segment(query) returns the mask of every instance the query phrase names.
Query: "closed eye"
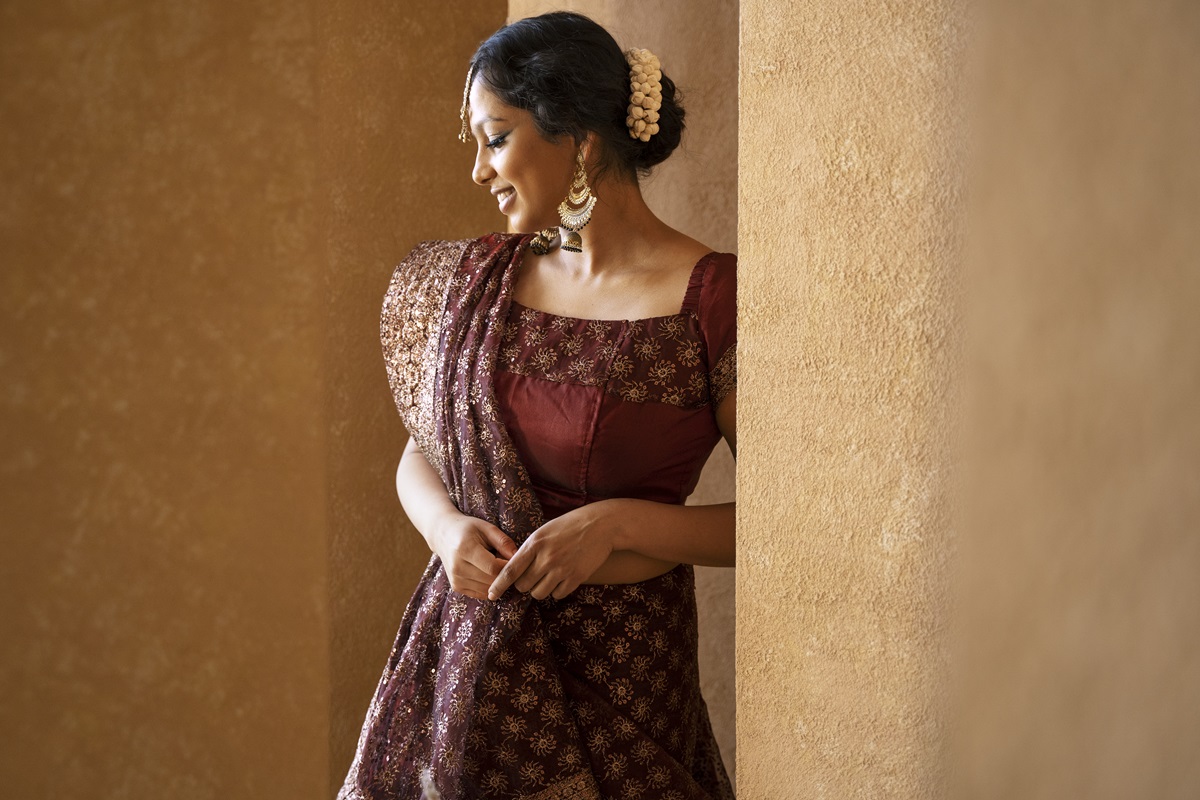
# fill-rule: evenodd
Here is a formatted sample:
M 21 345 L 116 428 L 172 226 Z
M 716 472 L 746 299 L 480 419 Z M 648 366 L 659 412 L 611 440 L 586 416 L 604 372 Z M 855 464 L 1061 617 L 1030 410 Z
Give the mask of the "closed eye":
M 489 148 L 495 148 L 502 144 L 506 138 L 508 134 L 503 134 L 493 139 L 489 140 L 486 146 Z

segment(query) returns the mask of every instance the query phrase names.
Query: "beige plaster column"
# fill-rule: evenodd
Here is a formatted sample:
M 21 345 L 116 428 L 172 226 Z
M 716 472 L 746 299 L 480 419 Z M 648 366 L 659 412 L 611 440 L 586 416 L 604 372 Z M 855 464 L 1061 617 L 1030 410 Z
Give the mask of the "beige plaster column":
M 741 3 L 739 150 L 739 406 L 737 671 L 739 798 L 920 798 L 930 796 L 939 763 L 937 701 L 948 528 L 942 503 L 947 466 L 944 413 L 950 322 L 946 295 L 955 256 L 949 235 L 956 215 L 950 152 L 957 31 L 949 3 L 838 3 L 747 0 Z
M 687 115 L 683 145 L 641 185 L 648 204 L 665 222 L 719 251 L 737 253 L 737 49 L 738 5 L 736 0 L 699 0 L 685 4 L 655 0 L 634 3 L 630 0 L 580 0 L 576 2 L 545 2 L 541 0 L 508 0 L 510 21 L 554 10 L 570 10 L 588 15 L 611 32 L 622 48 L 647 47 L 661 58 L 663 68 L 679 87 Z M 700 665 L 701 685 L 726 767 L 734 781 L 736 756 L 734 678 L 734 569 L 696 568 L 697 595 L 700 617 Z M 734 501 L 735 461 L 723 441 L 709 460 L 697 489 L 687 501 L 693 505 Z

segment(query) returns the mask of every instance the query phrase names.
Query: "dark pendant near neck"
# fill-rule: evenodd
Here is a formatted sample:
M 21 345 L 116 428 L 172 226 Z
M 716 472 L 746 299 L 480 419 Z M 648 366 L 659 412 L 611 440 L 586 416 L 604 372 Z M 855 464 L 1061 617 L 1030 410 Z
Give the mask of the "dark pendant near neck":
M 544 255 L 549 252 L 554 238 L 558 235 L 558 228 L 547 228 L 539 231 L 530 242 L 529 246 L 531 251 L 538 255 Z
M 578 232 L 573 230 L 568 230 L 561 244 L 561 248 L 566 251 L 578 253 L 582 253 L 582 241 Z

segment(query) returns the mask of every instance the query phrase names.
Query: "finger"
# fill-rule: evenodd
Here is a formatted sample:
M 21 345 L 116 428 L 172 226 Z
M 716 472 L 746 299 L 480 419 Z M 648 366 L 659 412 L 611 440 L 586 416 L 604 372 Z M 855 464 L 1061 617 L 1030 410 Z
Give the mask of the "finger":
M 505 559 L 511 559 L 518 549 L 514 540 L 497 527 L 492 525 L 481 526 L 487 542 L 499 555 Z
M 454 592 L 480 600 L 486 600 L 489 583 L 477 581 L 456 581 L 451 584 L 451 588 Z
M 527 594 L 546 576 L 550 568 L 545 562 L 545 558 L 539 558 L 536 553 L 527 567 L 523 570 L 521 575 L 513 580 L 512 585 L 519 591 Z
M 451 573 L 455 581 L 468 580 L 485 583 L 484 584 L 489 586 L 499 571 L 500 567 L 497 567 L 496 571 L 491 573 L 482 570 L 473 564 L 467 561 L 457 561 Z M 505 562 L 501 562 L 501 567 Z
M 498 574 L 505 564 L 504 560 L 497 557 L 480 542 L 475 542 L 467 546 L 463 556 L 465 563 L 478 570 L 481 576 L 490 582 Z
M 482 572 L 473 566 L 465 562 L 459 562 L 453 572 L 447 571 L 447 578 L 456 591 L 461 591 L 456 587 L 463 586 L 470 586 L 477 590 L 472 596 L 476 596 L 482 600 L 487 599 L 488 590 L 495 576 Z
M 578 584 L 565 580 L 559 584 L 551 594 L 555 599 L 562 599 L 570 595 L 574 590 L 578 588 Z
M 561 580 L 546 573 L 529 592 L 530 596 L 538 600 L 543 600 L 548 597 L 561 581 Z
M 541 564 L 535 559 L 534 561 L 513 583 L 514 588 L 523 593 L 529 593 L 546 575 L 549 572 L 545 565 Z
M 533 551 L 523 545 L 500 570 L 493 581 L 488 593 L 489 598 L 494 599 L 502 595 L 516 580 L 522 576 L 529 565 L 533 560 Z

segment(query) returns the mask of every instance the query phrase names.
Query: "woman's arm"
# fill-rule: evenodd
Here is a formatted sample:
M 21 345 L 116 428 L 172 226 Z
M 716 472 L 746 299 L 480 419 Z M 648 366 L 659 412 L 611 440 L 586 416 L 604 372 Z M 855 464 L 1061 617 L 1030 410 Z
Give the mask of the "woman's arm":
M 443 482 L 416 444 L 411 436 L 405 447 L 396 471 L 396 491 L 402 506 L 409 519 L 425 539 L 431 550 L 436 553 L 432 535 L 445 519 L 461 514 L 450 499 Z
M 462 514 L 449 498 L 442 479 L 410 437 L 395 474 L 397 493 L 405 512 L 432 551 L 442 557 L 454 590 L 481 599 L 486 596 L 487 586 L 517 549 L 515 543 L 499 528 L 481 519 Z M 678 562 L 668 562 L 630 551 L 612 553 L 584 582 L 589 583 L 629 583 L 653 577 L 671 569 Z
M 462 514 L 450 499 L 443 482 L 411 438 L 397 467 L 396 486 L 401 505 L 430 548 L 441 560 L 453 591 L 483 600 L 490 583 L 517 549 L 516 544 L 499 528 L 484 520 Z
M 706 505 L 680 505 L 628 498 L 614 498 L 589 504 L 594 512 L 603 514 L 614 551 L 632 551 L 652 558 L 704 566 L 735 567 L 735 522 L 736 506 L 734 502 Z
M 614 498 L 590 503 L 549 521 L 527 537 L 489 585 L 488 598 L 497 599 L 511 586 L 540 600 L 550 595 L 562 599 L 584 583 L 628 583 L 657 576 L 679 563 L 734 567 L 735 503 L 689 506 L 626 498 Z M 629 570 L 623 577 L 599 577 L 614 559 L 631 557 L 647 559 L 661 566 L 646 570 Z

